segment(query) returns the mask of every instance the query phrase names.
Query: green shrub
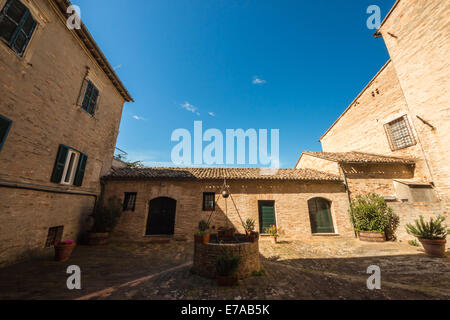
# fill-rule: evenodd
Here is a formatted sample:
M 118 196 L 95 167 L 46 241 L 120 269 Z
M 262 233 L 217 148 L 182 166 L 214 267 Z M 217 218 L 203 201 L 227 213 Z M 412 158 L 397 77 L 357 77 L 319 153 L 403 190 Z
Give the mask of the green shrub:
M 448 231 L 443 223 L 446 217 L 440 215 L 436 219 L 430 218 L 430 222 L 425 222 L 423 216 L 420 216 L 419 220 L 415 220 L 415 224 L 407 224 L 406 229 L 408 233 L 418 238 L 427 239 L 432 240 L 445 239 L 448 233 Z
M 218 275 L 221 276 L 231 276 L 235 275 L 239 266 L 241 261 L 241 257 L 239 256 L 232 255 L 231 253 L 225 253 L 217 257 L 216 270 Z
M 254 231 L 255 227 L 255 220 L 250 218 L 248 218 L 245 222 L 243 226 L 246 232 L 249 233 Z
M 98 203 L 94 209 L 92 216 L 94 219 L 94 224 L 90 232 L 102 233 L 106 232 L 110 232 L 114 229 L 118 222 L 123 210 L 123 206 L 121 201 L 116 197 L 112 197 L 104 204 Z
M 419 246 L 419 243 L 415 240 L 409 240 L 408 243 L 409 245 L 417 247 Z
M 350 212 L 354 226 L 356 231 L 374 231 L 386 234 L 389 238 L 393 238 L 395 230 L 398 226 L 399 220 L 398 216 L 393 212 L 392 208 L 388 207 L 383 197 L 376 194 L 371 193 L 366 195 L 358 195 L 355 200 L 352 201 L 350 207 Z

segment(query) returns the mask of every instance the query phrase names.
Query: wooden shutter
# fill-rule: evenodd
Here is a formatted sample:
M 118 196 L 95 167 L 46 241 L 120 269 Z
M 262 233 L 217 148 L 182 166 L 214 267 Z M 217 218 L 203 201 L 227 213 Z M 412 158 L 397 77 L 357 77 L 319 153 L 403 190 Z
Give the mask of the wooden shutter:
M 93 90 L 90 102 L 89 110 L 87 111 L 91 114 L 94 114 L 96 109 L 97 104 L 99 99 L 99 90 L 94 86 L 93 85 Z
M 54 167 L 53 172 L 51 178 L 51 182 L 60 183 L 61 181 L 64 170 L 65 165 L 68 153 L 68 152 L 70 148 L 64 145 L 60 145 L 59 148 Z
M 260 220 L 260 232 L 265 234 L 265 230 L 273 225 L 276 225 L 275 211 L 273 202 L 260 202 L 259 206 Z
M 80 160 L 79 160 L 75 176 L 74 183 L 75 186 L 81 186 L 83 181 L 85 171 L 88 157 L 86 154 L 80 153 Z
M 79 95 L 77 103 L 77 105 L 81 107 L 85 98 L 86 92 L 89 82 L 86 78 L 83 81 L 81 89 Z
M 8 119 L 1 116 L 0 117 L 0 150 L 1 150 L 3 145 L 6 140 L 8 134 L 12 123 L 12 121 Z

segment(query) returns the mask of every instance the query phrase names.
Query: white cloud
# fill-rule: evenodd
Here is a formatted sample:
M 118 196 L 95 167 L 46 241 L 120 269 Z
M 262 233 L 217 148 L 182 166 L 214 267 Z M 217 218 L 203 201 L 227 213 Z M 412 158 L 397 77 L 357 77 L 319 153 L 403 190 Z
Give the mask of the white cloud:
M 114 67 L 113 66 L 113 70 L 116 70 L 121 68 L 122 67 L 121 63 L 120 65 L 118 65 Z
M 208 112 L 208 113 L 211 117 L 215 117 L 216 116 L 214 112 Z
M 256 85 L 261 85 L 266 83 L 267 81 L 262 79 L 257 76 L 254 76 L 253 79 L 252 83 Z
M 136 120 L 141 121 L 139 120 L 145 121 L 146 119 L 142 117 L 135 115 L 131 116 Z
M 180 105 L 182 108 L 186 110 L 196 114 L 199 115 L 201 114 L 198 112 L 198 108 L 188 102 L 184 102 L 186 103 Z

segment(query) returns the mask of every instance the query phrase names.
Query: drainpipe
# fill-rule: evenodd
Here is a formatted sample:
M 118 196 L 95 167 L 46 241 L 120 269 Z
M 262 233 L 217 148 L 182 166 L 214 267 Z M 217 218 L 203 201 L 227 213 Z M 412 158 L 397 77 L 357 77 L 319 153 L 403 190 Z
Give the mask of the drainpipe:
M 348 184 L 346 176 L 344 171 L 340 163 L 339 164 L 339 169 L 343 177 L 344 181 L 345 188 L 347 196 L 349 207 L 349 211 L 351 207 L 351 200 L 349 192 Z M 355 238 L 357 238 L 357 234 L 355 228 L 352 216 L 350 212 L 350 210 L 349 212 L 350 220 L 352 224 L 354 231 Z

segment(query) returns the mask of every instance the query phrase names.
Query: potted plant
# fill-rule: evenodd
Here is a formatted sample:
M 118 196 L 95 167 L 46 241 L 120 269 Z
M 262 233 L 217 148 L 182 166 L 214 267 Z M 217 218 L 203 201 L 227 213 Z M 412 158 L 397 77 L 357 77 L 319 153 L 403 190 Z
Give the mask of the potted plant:
M 218 256 L 216 266 L 217 280 L 218 286 L 232 286 L 237 284 L 238 280 L 237 270 L 238 270 L 241 260 L 240 256 L 236 256 L 227 252 L 222 255 Z
M 107 204 L 98 204 L 94 209 L 92 216 L 94 219 L 94 224 L 92 228 L 88 234 L 88 245 L 104 245 L 108 243 L 110 232 L 114 229 L 117 224 L 122 213 L 123 206 L 120 200 L 116 197 L 112 197 L 108 199 Z
M 259 235 L 257 232 L 254 232 L 255 226 L 255 220 L 253 219 L 248 218 L 243 225 L 244 228 L 247 236 L 247 238 L 249 241 L 250 242 L 254 242 L 258 239 Z
M 58 261 L 67 261 L 70 257 L 72 253 L 72 252 L 76 245 L 75 241 L 71 240 L 65 240 L 67 241 L 62 241 L 55 244 L 54 249 L 55 247 L 55 260 Z
M 380 242 L 386 241 L 386 234 L 393 235 L 396 227 L 398 224 L 398 216 L 395 215 L 392 208 L 388 207 L 383 197 L 375 194 L 369 194 L 365 195 L 359 195 L 350 203 L 350 214 L 356 231 L 361 241 Z
M 228 239 L 232 239 L 234 236 L 235 232 L 235 228 L 231 227 L 232 228 L 224 227 L 219 227 L 218 230 L 218 236 L 219 238 Z
M 265 233 L 270 235 L 271 237 L 272 235 L 272 241 L 275 245 L 277 243 L 278 239 L 278 237 L 282 235 L 282 231 L 281 228 L 277 228 L 276 224 L 271 226 L 265 229 Z
M 424 248 L 426 254 L 430 256 L 437 257 L 444 257 L 445 253 L 446 237 L 449 232 L 443 224 L 445 217 L 440 215 L 436 219 L 430 218 L 430 222 L 425 222 L 423 216 L 420 216 L 419 220 L 415 220 L 415 224 L 407 224 L 406 229 L 408 233 L 418 238 Z
M 210 237 L 210 235 L 208 231 L 209 229 L 209 224 L 207 221 L 203 220 L 201 220 L 198 225 L 198 231 L 199 232 L 195 233 L 194 238 L 196 243 L 201 243 L 205 244 L 209 243 Z

